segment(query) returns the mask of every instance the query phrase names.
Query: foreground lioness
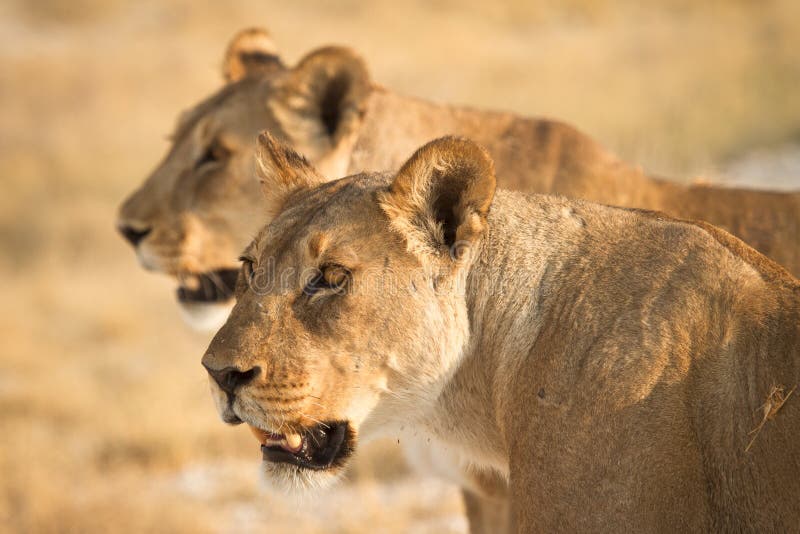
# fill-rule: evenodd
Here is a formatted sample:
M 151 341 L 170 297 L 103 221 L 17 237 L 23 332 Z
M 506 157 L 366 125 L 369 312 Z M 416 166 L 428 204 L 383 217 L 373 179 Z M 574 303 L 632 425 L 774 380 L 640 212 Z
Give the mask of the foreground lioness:
M 203 357 L 222 419 L 250 424 L 261 444 L 266 474 L 282 485 L 304 488 L 333 480 L 363 439 L 384 432 L 424 436 L 460 465 L 507 476 L 514 519 L 520 532 L 794 531 L 800 523 L 800 399 L 789 395 L 800 379 L 800 283 L 774 263 L 712 225 L 675 220 L 659 214 L 552 197 L 496 191 L 494 170 L 489 154 L 470 141 L 447 137 L 424 146 L 396 173 L 362 174 L 327 183 L 301 157 L 263 135 L 259 162 L 267 195 L 283 209 L 245 251 L 233 311 Z
M 373 84 L 361 58 L 345 48 L 323 48 L 309 54 L 293 67 L 284 66 L 266 32 L 248 29 L 232 41 L 225 60 L 226 86 L 182 116 L 165 160 L 120 209 L 119 227 L 136 249 L 142 266 L 175 276 L 180 281 L 179 300 L 197 326 L 217 328 L 228 314 L 239 252 L 268 218 L 259 199 L 253 165 L 253 142 L 258 132 L 265 129 L 312 160 L 328 179 L 355 172 L 397 168 L 410 151 L 436 137 L 451 134 L 466 135 L 486 146 L 496 163 L 501 187 L 588 199 L 611 204 L 661 210 L 683 218 L 706 220 L 728 229 L 796 274 L 800 274 L 800 195 L 698 186 L 687 187 L 651 178 L 619 161 L 594 141 L 568 125 L 555 121 L 520 117 L 513 114 L 439 105 L 399 95 Z

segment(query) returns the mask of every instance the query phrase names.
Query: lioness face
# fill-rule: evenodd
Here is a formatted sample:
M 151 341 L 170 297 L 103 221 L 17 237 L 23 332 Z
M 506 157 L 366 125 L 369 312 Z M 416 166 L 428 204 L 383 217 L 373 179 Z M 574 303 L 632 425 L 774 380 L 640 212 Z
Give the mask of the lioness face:
M 129 197 L 121 207 L 118 225 L 122 233 L 134 246 L 140 264 L 146 269 L 172 275 L 178 282 L 177 298 L 188 319 L 199 329 L 217 328 L 227 315 L 232 303 L 233 288 L 239 268 L 237 256 L 265 222 L 266 214 L 260 195 L 253 167 L 254 147 L 252 141 L 260 130 L 274 121 L 260 99 L 266 81 L 246 79 L 234 84 L 192 110 L 180 122 L 173 137 L 173 144 L 165 159 L 140 188 Z
M 469 328 L 463 293 L 470 249 L 482 233 L 494 185 L 494 176 L 485 153 L 465 141 L 451 139 L 427 146 L 414 156 L 393 180 L 390 175 L 359 175 L 320 185 L 322 178 L 299 156 L 263 135 L 259 164 L 266 191 L 284 191 L 283 210 L 244 252 L 234 308 L 203 357 L 219 413 L 226 423 L 248 423 L 261 445 L 265 471 L 271 480 L 286 488 L 301 489 L 335 479 L 354 450 L 358 436 L 405 424 L 410 417 L 423 417 L 453 372 L 467 340 Z M 432 183 L 433 177 L 453 175 L 444 188 Z M 462 157 L 472 158 L 465 167 Z
M 283 142 L 292 144 L 322 162 L 325 172 L 341 172 L 342 158 L 336 158 L 336 149 L 347 144 L 350 129 L 358 118 L 358 102 L 369 80 L 359 59 L 342 49 L 325 49 L 311 54 L 293 69 L 286 68 L 276 56 L 267 35 L 263 32 L 248 30 L 237 35 L 226 54 L 225 70 L 228 83 L 222 90 L 183 114 L 172 137 L 172 145 L 164 160 L 137 191 L 132 194 L 120 208 L 118 229 L 133 246 L 143 268 L 173 276 L 178 283 L 177 298 L 190 323 L 200 329 L 215 329 L 221 325 L 232 306 L 234 286 L 239 267 L 238 255 L 270 217 L 270 210 L 261 197 L 254 167 L 254 141 L 259 132 L 266 129 Z

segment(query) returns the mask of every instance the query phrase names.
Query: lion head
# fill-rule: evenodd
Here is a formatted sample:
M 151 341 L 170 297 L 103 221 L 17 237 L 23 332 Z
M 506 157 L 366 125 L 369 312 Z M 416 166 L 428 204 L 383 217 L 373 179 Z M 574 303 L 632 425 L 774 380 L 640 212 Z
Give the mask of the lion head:
M 359 436 L 369 436 L 410 423 L 408 413 L 423 417 L 455 371 L 470 334 L 465 295 L 472 250 L 481 243 L 495 186 L 494 167 L 486 152 L 471 141 L 447 137 L 420 148 L 396 174 L 365 173 L 327 183 L 305 159 L 265 134 L 260 137 L 259 169 L 264 189 L 272 202 L 278 196 L 284 208 L 244 251 L 234 308 L 202 359 L 211 377 L 212 392 L 223 421 L 249 424 L 261 444 L 266 474 L 278 485 L 301 489 L 335 479 L 354 449 Z
M 218 328 L 232 305 L 233 288 L 239 266 L 236 258 L 277 206 L 263 204 L 252 164 L 256 135 L 263 129 L 312 159 L 325 176 L 338 177 L 344 175 L 371 84 L 364 62 L 348 49 L 336 47 L 321 48 L 307 55 L 295 67 L 287 67 L 277 54 L 275 47 L 266 30 L 249 29 L 239 33 L 229 45 L 224 62 L 225 87 L 180 116 L 168 154 L 148 178 L 121 206 L 117 223 L 119 231 L 134 248 L 142 267 L 175 277 L 178 284 L 177 298 L 191 323 L 201 329 Z

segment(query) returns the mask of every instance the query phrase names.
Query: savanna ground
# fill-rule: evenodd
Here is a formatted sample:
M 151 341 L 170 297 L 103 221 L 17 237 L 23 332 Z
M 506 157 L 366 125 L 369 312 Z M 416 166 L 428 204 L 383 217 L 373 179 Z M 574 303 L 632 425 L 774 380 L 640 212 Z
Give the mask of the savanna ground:
M 685 179 L 696 177 L 780 188 L 800 188 L 800 4 L 795 0 L 754 2 L 670 0 L 644 10 L 633 1 L 495 2 L 472 0 L 337 2 L 194 1 L 6 0 L 0 6 L 0 177 L 0 292 L 0 530 L 27 532 L 463 532 L 466 528 L 457 491 L 443 483 L 408 475 L 391 442 L 363 453 L 346 483 L 312 500 L 294 504 L 261 488 L 257 478 L 258 446 L 245 430 L 225 427 L 216 419 L 199 359 L 210 337 L 187 330 L 177 314 L 170 281 L 142 272 L 112 226 L 118 202 L 157 164 L 178 112 L 220 86 L 219 63 L 226 40 L 243 25 L 267 25 L 290 63 L 317 45 L 348 43 L 366 56 L 376 79 L 395 90 L 428 98 L 558 117 L 573 123 L 648 170 Z

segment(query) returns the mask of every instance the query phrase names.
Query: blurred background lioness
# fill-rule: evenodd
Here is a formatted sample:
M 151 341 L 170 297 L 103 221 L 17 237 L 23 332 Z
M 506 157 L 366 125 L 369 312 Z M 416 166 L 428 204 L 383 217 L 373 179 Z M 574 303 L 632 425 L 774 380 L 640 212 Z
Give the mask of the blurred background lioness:
M 0 8 L 3 67 L 0 94 L 0 162 L 6 193 L 0 199 L 3 351 L 0 360 L 0 524 L 13 531 L 330 532 L 465 532 L 459 492 L 442 482 L 410 477 L 400 462 L 386 462 L 386 451 L 362 455 L 351 482 L 306 503 L 292 504 L 259 488 L 251 437 L 219 424 L 213 411 L 199 359 L 210 338 L 185 328 L 172 301 L 172 281 L 143 274 L 112 228 L 119 200 L 144 178 L 164 152 L 179 111 L 220 87 L 220 52 L 234 31 L 254 24 L 268 26 L 290 64 L 311 48 L 330 43 L 350 45 L 364 55 L 375 79 L 398 92 L 434 100 L 554 117 L 575 125 L 627 160 L 659 174 L 786 190 L 800 187 L 800 5 L 794 1 L 760 2 L 667 0 L 645 10 L 633 2 L 590 1 L 489 3 L 476 1 L 292 3 L 234 0 L 225 3 L 79 0 L 74 2 L 8 0 Z

